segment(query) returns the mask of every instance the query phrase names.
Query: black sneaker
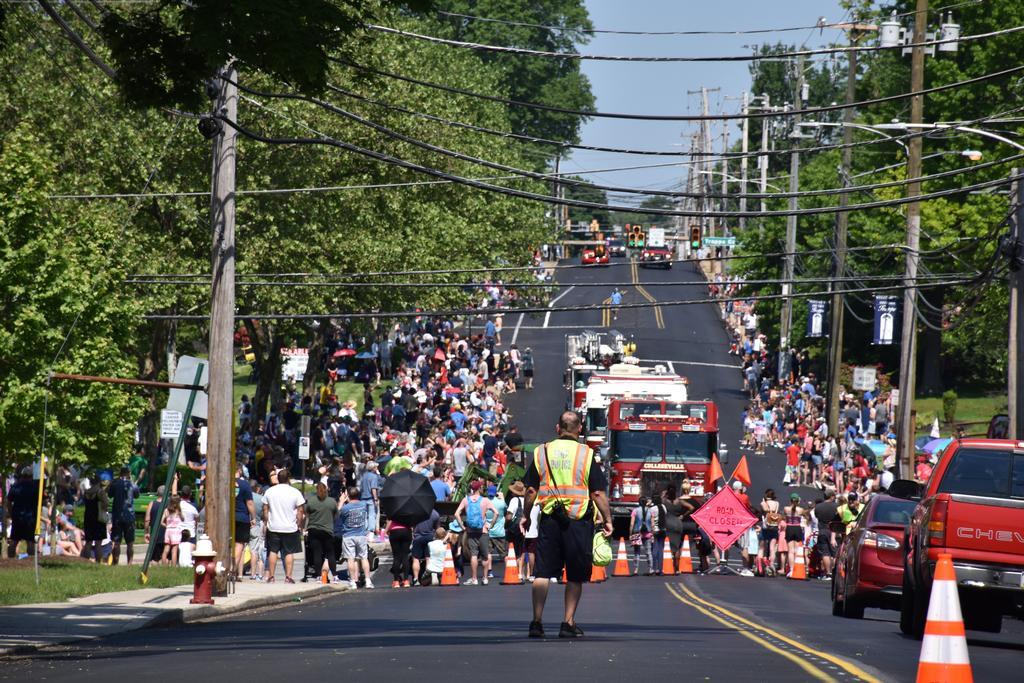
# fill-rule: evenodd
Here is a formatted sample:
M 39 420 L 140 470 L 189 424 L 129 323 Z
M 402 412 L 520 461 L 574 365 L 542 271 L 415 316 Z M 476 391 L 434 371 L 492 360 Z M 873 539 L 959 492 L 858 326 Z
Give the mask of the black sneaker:
M 565 622 L 562 622 L 559 633 L 559 638 L 576 638 L 583 637 L 584 633 L 577 623 L 572 625 Z
M 531 621 L 529 627 L 529 638 L 543 638 L 545 634 L 542 623 L 538 621 Z

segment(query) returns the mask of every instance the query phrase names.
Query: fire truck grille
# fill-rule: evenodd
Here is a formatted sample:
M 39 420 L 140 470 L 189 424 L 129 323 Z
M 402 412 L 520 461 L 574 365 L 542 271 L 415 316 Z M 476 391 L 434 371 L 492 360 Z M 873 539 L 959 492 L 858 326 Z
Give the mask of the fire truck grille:
M 677 492 L 680 491 L 682 482 L 687 479 L 686 475 L 681 472 L 644 472 L 641 476 L 641 495 L 651 498 L 658 496 L 670 484 L 674 486 Z

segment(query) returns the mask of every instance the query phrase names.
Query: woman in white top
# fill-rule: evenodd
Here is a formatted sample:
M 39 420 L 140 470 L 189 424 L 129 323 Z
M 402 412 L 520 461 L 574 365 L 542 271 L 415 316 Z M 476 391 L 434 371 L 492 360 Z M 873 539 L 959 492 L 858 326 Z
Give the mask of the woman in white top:
M 532 583 L 535 577 L 536 553 L 538 544 L 540 505 L 535 503 L 531 508 L 530 513 L 530 520 L 529 527 L 524 534 L 525 540 L 525 548 L 528 555 L 528 573 L 527 580 Z

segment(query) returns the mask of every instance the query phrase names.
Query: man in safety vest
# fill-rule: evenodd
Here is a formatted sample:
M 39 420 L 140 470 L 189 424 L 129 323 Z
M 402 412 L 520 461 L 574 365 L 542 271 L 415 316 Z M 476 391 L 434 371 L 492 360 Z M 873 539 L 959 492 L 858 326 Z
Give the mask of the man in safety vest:
M 578 441 L 582 425 L 579 415 L 571 410 L 561 414 L 557 427 L 558 438 L 538 447 L 524 477 L 526 492 L 521 527 L 524 534 L 529 527 L 533 504 L 540 506 L 536 572 L 532 591 L 533 617 L 529 630 L 529 637 L 544 637 L 542 617 L 551 579 L 557 579 L 565 568 L 567 582 L 565 589 L 565 615 L 558 635 L 562 638 L 578 638 L 584 634 L 575 621 L 575 614 L 582 591 L 582 584 L 591 577 L 594 530 L 594 506 L 603 521 L 603 534 L 610 537 L 612 531 L 612 518 L 606 493 L 607 481 L 590 448 Z

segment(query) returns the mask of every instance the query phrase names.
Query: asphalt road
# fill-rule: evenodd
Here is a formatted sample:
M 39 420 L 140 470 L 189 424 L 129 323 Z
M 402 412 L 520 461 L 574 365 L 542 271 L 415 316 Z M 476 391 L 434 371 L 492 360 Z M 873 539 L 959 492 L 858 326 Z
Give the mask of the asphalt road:
M 205 679 L 320 680 L 349 675 L 355 680 L 469 679 L 506 680 L 635 680 L 674 677 L 711 681 L 914 680 L 920 643 L 899 635 L 896 613 L 870 609 L 862 621 L 832 617 L 827 582 L 692 575 L 681 578 L 629 577 L 585 587 L 578 620 L 588 635 L 580 641 L 559 641 L 556 636 L 561 614 L 562 587 L 552 586 L 545 622 L 550 637 L 542 641 L 526 639 L 531 604 L 528 586 L 490 586 L 362 591 L 201 624 L 129 633 L 74 647 L 47 651 L 0 665 L 0 680 L 115 680 L 147 674 L 155 680 L 186 675 Z M 725 334 L 712 305 L 662 308 L 663 329 L 652 309 L 624 310 L 615 326 L 637 337 L 639 357 L 671 362 L 676 371 L 689 377 L 691 395 L 719 403 L 723 439 L 733 453 L 726 471 L 736 462 L 743 395 L 735 358 L 726 354 Z M 548 439 L 565 401 L 561 373 L 565 332 L 602 323 L 600 311 L 562 313 L 532 317 L 511 316 L 505 323 L 504 342 L 533 347 L 537 361 L 536 389 L 513 396 L 511 404 L 526 440 Z M 967 633 L 975 680 L 1015 680 L 1024 645 L 1024 623 L 1007 618 L 1002 635 Z M 573 287 L 558 303 L 566 305 L 602 302 L 611 289 L 578 286 L 582 283 L 631 279 L 631 268 L 620 267 L 560 271 L 560 282 Z M 685 264 L 667 272 L 639 270 L 637 276 L 645 293 L 659 300 L 695 298 L 704 288 L 666 285 L 672 281 L 699 281 L 699 275 Z M 782 455 L 770 449 L 766 457 L 749 456 L 754 500 L 767 485 L 789 494 L 781 485 Z M 644 300 L 644 293 L 630 287 L 625 302 Z

